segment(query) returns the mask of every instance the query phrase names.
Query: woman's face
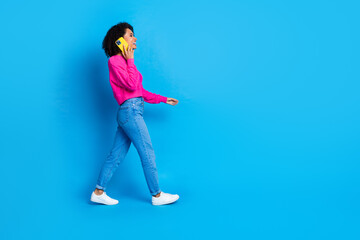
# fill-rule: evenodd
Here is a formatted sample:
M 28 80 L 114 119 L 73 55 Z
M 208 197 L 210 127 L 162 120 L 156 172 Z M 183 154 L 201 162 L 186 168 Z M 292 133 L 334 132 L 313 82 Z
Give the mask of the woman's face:
M 128 28 L 126 28 L 126 31 L 123 37 L 127 43 L 128 43 L 131 48 L 136 49 L 136 42 L 137 38 L 135 38 L 133 32 Z

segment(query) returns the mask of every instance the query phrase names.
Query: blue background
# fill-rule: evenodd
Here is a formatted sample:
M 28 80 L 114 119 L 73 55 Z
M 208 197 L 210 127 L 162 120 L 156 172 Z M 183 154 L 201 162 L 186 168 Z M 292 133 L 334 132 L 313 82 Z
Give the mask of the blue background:
M 7 239 L 141 239 L 216 239 L 359 239 L 360 161 L 359 53 L 359 4 L 355 1 L 181 1 L 22 1 L 1 3 L 1 152 L 1 235 Z M 131 145 L 128 155 L 108 185 L 107 193 L 120 201 L 116 206 L 93 205 L 89 200 L 104 159 L 111 147 L 116 129 L 117 103 L 113 97 L 108 77 L 107 59 L 100 45 L 109 27 L 124 20 L 133 25 L 138 47 L 135 53 L 135 64 L 144 77 L 143 86 L 149 91 L 179 100 L 179 105 L 145 104 L 145 118 L 155 150 L 161 190 L 180 194 L 179 202 L 171 205 L 155 207 L 151 205 L 151 200 L 136 149 Z

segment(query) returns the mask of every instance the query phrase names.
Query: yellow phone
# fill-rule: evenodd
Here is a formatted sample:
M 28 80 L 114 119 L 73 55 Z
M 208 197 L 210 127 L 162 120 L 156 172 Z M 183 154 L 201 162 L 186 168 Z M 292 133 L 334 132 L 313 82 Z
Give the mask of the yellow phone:
M 115 41 L 116 44 L 124 54 L 124 46 L 126 50 L 127 49 L 128 49 L 129 44 L 128 46 L 128 44 L 123 37 L 121 37 Z

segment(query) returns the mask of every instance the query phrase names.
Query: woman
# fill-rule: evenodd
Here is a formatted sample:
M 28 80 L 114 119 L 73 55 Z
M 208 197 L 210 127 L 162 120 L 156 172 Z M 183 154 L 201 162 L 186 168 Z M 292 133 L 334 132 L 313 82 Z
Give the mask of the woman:
M 124 159 L 132 142 L 140 156 L 143 170 L 150 193 L 152 196 L 152 205 L 162 205 L 172 203 L 179 199 L 179 195 L 165 193 L 160 190 L 158 180 L 158 175 L 155 160 L 155 156 L 149 133 L 143 118 L 144 102 L 155 104 L 162 102 L 172 105 L 176 105 L 179 100 L 172 98 L 168 98 L 145 90 L 142 85 L 142 76 L 134 64 L 134 49 L 136 49 L 136 39 L 133 32 L 133 27 L 124 21 L 110 28 L 103 41 L 103 48 L 107 57 L 110 57 L 108 62 L 110 81 L 114 96 L 119 105 L 117 116 L 117 122 L 118 124 L 113 146 L 102 167 L 97 181 L 96 188 L 91 196 L 91 201 L 107 205 L 114 205 L 118 203 L 118 200 L 112 199 L 106 194 L 105 189 L 113 174 L 119 165 Z M 114 42 L 120 37 L 124 38 L 130 47 L 122 52 Z

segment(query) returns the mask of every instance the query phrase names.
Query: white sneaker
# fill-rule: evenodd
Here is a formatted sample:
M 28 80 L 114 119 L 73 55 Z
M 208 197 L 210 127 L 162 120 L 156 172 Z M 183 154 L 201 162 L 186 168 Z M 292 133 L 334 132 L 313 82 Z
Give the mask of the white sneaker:
M 107 205 L 114 205 L 118 204 L 118 200 L 110 198 L 104 191 L 101 195 L 97 195 L 93 192 L 92 191 L 91 199 L 90 199 L 92 202 L 99 203 Z
M 179 195 L 177 194 L 172 194 L 161 192 L 160 191 L 160 195 L 161 196 L 157 197 L 152 196 L 152 204 L 155 205 L 163 205 L 172 203 L 178 200 L 179 199 Z

